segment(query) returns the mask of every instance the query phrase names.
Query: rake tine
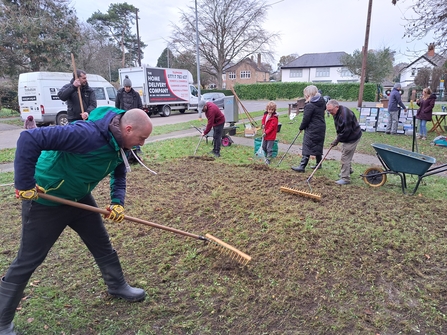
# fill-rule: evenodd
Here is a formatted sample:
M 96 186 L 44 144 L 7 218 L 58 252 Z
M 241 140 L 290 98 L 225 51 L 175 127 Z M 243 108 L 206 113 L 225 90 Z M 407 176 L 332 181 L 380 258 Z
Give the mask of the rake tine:
M 248 264 L 248 263 L 252 258 L 248 255 L 237 249 L 228 244 L 209 234 L 204 235 L 210 242 L 214 242 L 211 245 L 219 248 L 222 254 L 223 253 L 229 255 L 231 255 L 231 258 L 244 265 Z M 238 257 L 240 257 L 240 261 L 239 259 Z
M 277 165 L 277 167 L 279 166 L 285 157 L 287 153 L 288 153 L 290 149 L 293 145 L 298 137 L 301 133 L 302 131 L 300 130 L 297 135 L 296 135 L 294 139 L 287 150 L 282 157 Z
M 285 187 L 281 186 L 280 189 L 283 192 L 285 192 L 301 196 L 313 199 L 319 201 L 321 200 L 321 194 L 317 193 L 309 192 L 302 190 Z

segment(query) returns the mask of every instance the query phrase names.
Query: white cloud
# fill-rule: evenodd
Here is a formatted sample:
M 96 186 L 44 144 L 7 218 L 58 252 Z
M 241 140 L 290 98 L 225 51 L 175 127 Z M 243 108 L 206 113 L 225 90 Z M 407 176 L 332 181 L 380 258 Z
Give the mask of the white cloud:
M 281 37 L 274 49 L 276 61 L 272 66 L 276 69 L 276 64 L 281 56 L 296 53 L 300 55 L 307 53 L 344 51 L 351 54 L 356 50 L 361 50 L 365 40 L 366 25 L 369 0 L 270 0 L 271 6 L 264 26 L 268 31 L 281 33 Z M 412 16 L 411 6 L 416 0 L 399 1 L 396 6 L 392 5 L 391 0 L 375 0 L 373 4 L 371 15 L 370 31 L 368 49 L 380 49 L 384 47 L 389 47 L 396 52 L 396 62 L 408 62 L 427 50 L 427 44 L 433 41 L 428 37 L 421 41 L 413 41 L 407 38 L 403 38 L 405 21 L 404 16 Z M 142 39 L 148 46 L 144 51 L 143 63 L 155 66 L 172 33 L 172 23 L 179 24 L 180 11 L 186 11 L 188 6 L 194 7 L 194 1 L 181 0 L 153 1 L 144 2 L 133 0 L 125 1 L 140 9 L 139 31 Z M 111 2 L 103 0 L 97 0 L 93 2 L 86 0 L 74 0 L 72 4 L 81 20 L 85 21 L 96 11 L 106 12 Z

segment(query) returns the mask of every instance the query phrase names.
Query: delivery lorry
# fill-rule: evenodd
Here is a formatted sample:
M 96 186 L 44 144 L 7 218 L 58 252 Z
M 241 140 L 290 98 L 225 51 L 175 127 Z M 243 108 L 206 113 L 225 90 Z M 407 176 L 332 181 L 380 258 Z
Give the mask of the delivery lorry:
M 51 124 L 62 125 L 68 124 L 66 103 L 58 98 L 58 92 L 62 87 L 70 82 L 73 77 L 73 73 L 53 72 L 31 72 L 29 73 L 23 73 L 19 75 L 18 90 L 18 97 L 21 119 L 26 120 L 29 115 L 33 116 L 37 125 L 47 125 Z M 116 89 L 106 80 L 102 76 L 93 74 L 87 74 L 87 80 L 90 87 L 94 90 L 97 101 L 97 106 L 115 106 Z
M 193 75 L 187 70 L 179 69 L 142 66 L 140 67 L 123 68 L 119 69 L 119 79 L 122 87 L 126 76 L 131 80 L 133 89 L 141 94 L 142 101 L 144 110 L 149 116 L 158 114 L 164 117 L 170 116 L 172 110 L 178 110 L 181 114 L 188 110 L 198 110 L 198 90 L 193 84 Z

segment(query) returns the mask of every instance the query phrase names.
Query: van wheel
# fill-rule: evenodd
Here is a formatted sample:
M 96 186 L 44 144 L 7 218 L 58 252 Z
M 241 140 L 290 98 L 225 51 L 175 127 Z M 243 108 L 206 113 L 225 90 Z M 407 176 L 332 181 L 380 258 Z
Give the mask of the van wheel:
M 56 124 L 59 125 L 65 126 L 66 125 L 69 123 L 68 120 L 67 114 L 63 113 L 62 113 L 58 114 L 58 115 L 56 119 Z
M 167 117 L 169 117 L 171 114 L 171 107 L 169 105 L 165 105 L 161 107 L 160 116 Z

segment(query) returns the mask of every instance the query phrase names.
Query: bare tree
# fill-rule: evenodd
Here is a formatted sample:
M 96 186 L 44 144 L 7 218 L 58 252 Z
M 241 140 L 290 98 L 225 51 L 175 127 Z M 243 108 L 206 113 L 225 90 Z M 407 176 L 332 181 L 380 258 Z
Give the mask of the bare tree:
M 430 68 L 426 67 L 419 69 L 415 78 L 414 81 L 415 84 L 423 88 L 428 87 L 429 87 L 430 83 L 430 79 L 431 77 L 432 71 Z
M 446 68 L 442 67 L 434 67 L 431 71 L 431 78 L 429 87 L 431 88 L 432 92 L 436 92 L 438 89 L 440 84 L 440 80 L 443 79 L 446 73 Z
M 199 37 L 199 54 L 204 61 L 201 65 L 201 70 L 217 78 L 217 87 L 222 89 L 222 75 L 225 68 L 231 64 L 253 55 L 262 54 L 264 59 L 273 60 L 272 48 L 279 36 L 277 33 L 269 33 L 261 25 L 266 20 L 267 10 L 271 7 L 264 2 L 257 0 L 202 0 L 197 3 L 200 13 L 198 25 Z M 196 30 L 195 7 L 188 7 L 187 12 L 182 12 L 181 19 L 182 26 L 173 25 L 172 44 L 176 45 L 177 49 L 195 53 L 196 45 Z
M 286 56 L 281 56 L 281 57 L 277 65 L 279 70 L 282 66 L 284 66 L 288 64 L 294 60 L 298 58 L 298 54 L 294 53 Z
M 447 14 L 447 2 L 444 0 L 417 0 L 411 2 L 411 8 L 415 11 L 416 17 L 406 18 L 407 23 L 405 27 L 405 36 L 416 39 L 422 39 L 430 32 L 434 32 L 434 43 L 443 51 L 447 50 L 447 26 L 446 22 Z M 392 0 L 392 4 L 396 5 L 399 0 Z M 401 0 L 401 2 L 405 2 L 405 0 Z
M 81 41 L 82 45 L 76 56 L 77 67 L 91 74 L 98 74 L 112 82 L 118 80 L 118 69 L 121 65 L 121 51 L 116 45 L 107 38 L 97 32 L 91 25 L 85 23 L 81 25 L 81 32 L 82 39 Z

